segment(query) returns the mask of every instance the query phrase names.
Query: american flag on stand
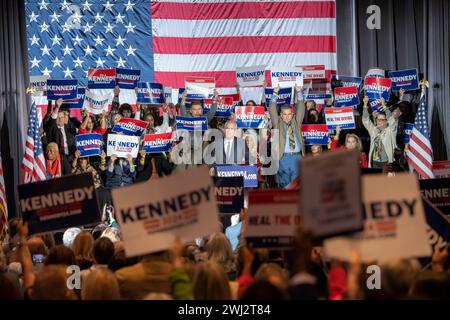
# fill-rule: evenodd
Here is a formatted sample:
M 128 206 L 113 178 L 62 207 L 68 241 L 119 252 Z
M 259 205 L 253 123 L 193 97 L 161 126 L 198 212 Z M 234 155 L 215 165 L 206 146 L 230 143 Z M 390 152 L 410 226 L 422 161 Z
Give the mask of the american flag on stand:
M 29 118 L 27 138 L 25 148 L 24 155 L 22 163 L 22 177 L 21 182 L 24 183 L 36 182 L 37 181 L 46 180 L 46 163 L 43 152 L 42 141 L 41 143 L 40 127 L 38 123 L 36 107 L 35 103 L 33 102 L 30 112 Z
M 4 176 L 2 163 L 1 154 L 0 157 L 0 244 L 1 244 L 4 238 L 6 233 L 8 217 L 8 213 L 5 188 Z
M 120 67 L 140 69 L 142 81 L 154 81 L 173 88 L 184 87 L 185 76 L 214 76 L 217 85 L 223 93 L 230 93 L 235 84 L 235 68 L 258 65 L 275 66 L 324 65 L 328 75 L 336 69 L 336 29 L 335 0 L 305 0 L 301 1 L 279 0 L 127 0 L 108 1 L 76 0 L 69 1 L 27 0 L 26 7 L 30 75 L 47 74 L 53 79 L 76 78 L 81 84 L 86 84 L 86 73 L 89 67 L 108 68 Z M 44 105 L 45 101 L 37 103 Z
M 426 96 L 426 89 L 423 87 L 414 125 L 410 135 L 410 141 L 406 153 L 406 157 L 410 167 L 418 173 L 422 179 L 432 179 L 434 176 L 432 169 L 433 158 L 432 153 L 432 148 L 429 136 L 428 120 L 426 106 L 427 101 Z

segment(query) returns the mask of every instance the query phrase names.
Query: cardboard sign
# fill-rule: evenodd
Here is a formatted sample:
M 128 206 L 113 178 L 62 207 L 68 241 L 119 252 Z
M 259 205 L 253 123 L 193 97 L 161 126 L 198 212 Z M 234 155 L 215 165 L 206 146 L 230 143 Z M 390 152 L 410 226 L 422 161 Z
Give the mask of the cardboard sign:
M 228 178 L 213 177 L 215 188 L 215 194 L 219 212 L 222 213 L 232 213 L 234 214 L 239 213 L 244 206 L 244 194 L 243 177 L 226 177 Z
M 75 136 L 76 140 L 76 146 L 80 153 L 80 158 L 92 156 L 102 155 L 101 154 L 103 143 L 103 138 L 101 134 L 95 133 L 91 133 L 89 134 L 83 134 Z
M 322 124 L 311 124 L 309 125 L 302 125 L 301 130 L 305 145 L 328 145 L 329 139 L 329 132 L 326 125 Z
M 218 97 L 222 99 L 225 98 L 232 98 L 233 103 L 233 107 L 236 107 L 239 103 L 241 100 L 241 98 L 239 94 L 223 94 Z
M 424 198 L 422 198 L 423 203 L 425 212 L 426 220 L 428 227 L 428 231 L 429 245 L 433 248 L 435 244 L 439 244 L 444 246 L 450 242 L 450 218 L 445 215 L 428 200 Z
M 177 235 L 183 243 L 219 231 L 217 204 L 214 194 L 214 186 L 207 167 L 199 167 L 155 181 L 150 181 L 112 190 L 112 196 L 116 211 L 116 217 L 123 235 L 125 251 L 128 257 L 170 249 L 174 242 Z
M 122 133 L 125 135 L 141 137 L 148 125 L 147 122 L 144 121 L 131 118 L 121 118 L 121 120 L 115 124 L 116 125 L 112 128 L 112 132 L 118 133 Z
M 113 89 L 116 85 L 116 69 L 96 69 L 92 68 L 88 70 L 88 87 L 91 89 Z
M 326 77 L 325 65 L 311 65 L 309 66 L 299 66 L 303 71 L 303 76 L 304 80 L 317 79 L 325 79 Z
M 115 155 L 119 158 L 127 158 L 128 154 L 131 154 L 133 158 L 136 158 L 139 150 L 139 143 L 140 137 L 136 136 L 130 136 L 119 134 L 108 134 L 107 149 L 107 156 Z
M 335 107 L 351 107 L 359 105 L 360 102 L 359 95 L 357 87 L 353 86 L 351 87 L 347 87 L 335 88 L 334 93 Z
M 165 102 L 164 97 L 164 93 L 162 84 L 157 83 L 141 82 L 138 85 L 138 87 L 137 102 L 145 104 L 162 104 Z
M 93 178 L 91 173 L 84 173 L 77 175 L 72 175 L 18 186 L 20 206 L 21 213 L 24 221 L 28 223 L 29 234 L 34 234 L 60 230 L 64 230 L 71 227 L 98 224 L 101 220 Z
M 251 190 L 249 193 L 249 205 L 247 223 L 246 240 L 249 245 L 254 248 L 288 249 L 292 246 L 296 227 L 300 224 L 300 216 L 298 213 L 298 190 L 274 190 Z
M 204 131 L 208 130 L 208 123 L 206 117 L 186 117 L 176 116 L 176 129 L 178 130 L 199 131 Z
M 403 88 L 406 91 L 415 90 L 419 89 L 419 77 L 417 69 L 410 69 L 406 70 L 396 71 L 391 71 L 388 73 L 389 77 L 392 81 L 392 90 L 396 92 Z
M 264 119 L 265 111 L 264 107 L 254 107 L 240 106 L 235 108 L 236 122 L 238 128 L 251 128 L 256 129 L 264 127 Z
M 30 76 L 30 84 L 27 91 L 28 94 L 28 89 L 32 94 L 34 96 L 43 96 L 47 91 L 47 81 L 49 78 L 49 76 L 43 75 L 39 76 Z
M 414 124 L 412 123 L 405 123 L 405 129 L 404 144 L 408 144 L 410 140 L 410 136 L 412 131 L 414 127 Z
M 336 127 L 339 126 L 343 129 L 354 129 L 355 125 L 354 116 L 352 107 L 341 107 L 337 108 L 325 108 L 325 117 L 326 123 L 328 130 L 335 130 Z
M 97 115 L 102 113 L 103 111 L 107 112 L 108 110 L 108 105 L 109 99 L 108 97 L 100 96 L 91 91 L 87 91 L 85 94 L 84 101 L 84 105 L 83 107 L 87 109 L 90 113 Z
M 85 96 L 86 92 L 84 87 L 78 87 L 77 92 L 77 96 L 75 99 L 71 99 L 65 100 L 63 102 L 62 108 L 81 109 L 84 105 Z
M 369 69 L 366 75 L 366 77 L 370 77 L 383 78 L 385 77 L 385 71 L 383 69 L 377 68 L 373 68 Z
M 279 85 L 283 88 L 293 88 L 297 83 L 297 86 L 303 86 L 303 72 L 301 68 L 297 67 L 271 67 L 270 73 L 273 89 Z
M 185 88 L 188 94 L 193 95 L 196 97 L 206 98 L 210 97 L 213 93 L 215 86 L 215 78 L 211 77 L 185 77 Z
M 244 188 L 254 188 L 258 187 L 257 165 L 237 165 L 235 166 L 216 166 L 217 176 L 220 177 L 244 177 Z
M 126 89 L 130 89 L 134 90 L 138 85 L 138 83 L 140 79 L 141 70 L 127 69 L 120 68 L 116 68 L 116 85 L 117 85 L 121 88 Z
M 163 89 L 164 95 L 164 99 L 166 104 L 174 103 L 172 102 L 175 101 L 175 99 L 172 99 L 172 87 L 164 87 Z
M 277 107 L 280 107 L 285 104 L 291 104 L 291 101 L 293 101 L 292 96 L 292 88 L 281 88 L 278 93 L 277 103 Z M 268 108 L 273 95 L 273 88 L 265 88 L 266 106 Z
M 433 161 L 433 171 L 435 178 L 450 178 L 450 161 Z
M 423 179 L 419 180 L 420 190 L 422 196 L 430 201 L 434 205 L 443 213 L 450 216 L 450 178 L 443 178 L 439 179 Z
M 173 144 L 172 132 L 167 133 L 149 134 L 148 134 L 144 136 L 144 139 L 142 149 L 143 150 L 147 153 L 157 153 L 169 151 L 172 148 Z
M 363 222 L 361 211 L 360 182 L 359 153 L 355 151 L 343 151 L 341 152 L 332 152 L 324 154 L 319 157 L 307 157 L 300 162 L 300 180 L 302 184 L 299 209 L 302 216 L 302 222 L 306 228 L 312 231 L 315 237 L 320 238 L 362 230 Z
M 306 95 L 305 100 L 315 100 L 313 101 L 321 100 L 319 101 L 327 100 L 332 98 L 332 94 L 331 93 L 323 92 L 310 92 Z
M 252 66 L 254 67 L 249 67 L 237 68 L 236 71 L 236 76 L 237 82 L 240 87 L 244 87 L 261 86 L 264 84 L 265 76 L 265 66 Z
M 73 99 L 77 97 L 78 80 L 55 80 L 47 79 L 47 100 L 56 100 L 60 99 L 60 98 L 64 100 L 69 99 Z
M 381 78 L 369 77 L 365 78 L 365 82 L 364 86 L 365 92 L 369 99 L 369 103 L 373 110 L 379 110 L 381 107 L 381 103 L 379 99 L 384 98 L 387 103 L 390 95 L 391 85 L 391 79 L 385 78 Z
M 345 237 L 338 237 L 326 240 L 324 244 L 327 255 L 336 259 L 348 260 L 353 250 L 359 250 L 362 262 L 383 261 L 394 259 L 429 256 L 431 255 L 431 249 L 428 243 L 424 210 L 419 191 L 417 177 L 406 173 L 390 177 L 382 175 L 362 175 L 362 191 L 364 226 L 364 230 L 353 235 Z
M 215 117 L 220 118 L 227 118 L 231 116 L 231 113 L 233 113 L 235 108 L 233 102 L 233 98 L 231 97 L 220 97 L 219 95 L 219 99 L 217 102 L 217 107 L 215 115 Z M 212 99 L 204 99 L 204 101 L 203 114 L 207 114 L 210 110 L 212 105 Z
M 331 86 L 334 91 L 335 88 L 342 87 L 350 87 L 354 86 L 357 87 L 358 93 L 359 91 L 360 93 L 361 89 L 362 78 L 360 77 L 343 76 L 337 75 L 332 75 L 331 80 Z

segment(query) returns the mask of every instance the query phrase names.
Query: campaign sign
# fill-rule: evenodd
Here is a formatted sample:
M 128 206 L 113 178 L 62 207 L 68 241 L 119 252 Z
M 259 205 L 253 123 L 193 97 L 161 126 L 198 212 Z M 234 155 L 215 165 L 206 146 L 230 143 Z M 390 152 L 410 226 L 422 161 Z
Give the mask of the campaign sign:
M 293 243 L 296 227 L 299 226 L 301 218 L 298 212 L 298 199 L 299 195 L 297 190 L 285 190 L 269 189 L 267 190 L 250 190 L 249 195 L 249 205 L 247 221 L 246 240 L 249 245 L 254 248 L 287 249 L 291 248 Z
M 172 94 L 172 87 L 165 87 L 163 88 L 164 96 L 164 100 L 166 104 L 168 104 L 173 103 Z
M 213 182 L 206 167 L 198 167 L 161 179 L 154 181 L 153 180 L 112 190 L 112 196 L 115 208 L 116 217 L 123 235 L 125 251 L 127 257 L 157 252 L 171 248 L 177 236 L 182 244 L 219 231 L 218 214 Z
M 309 66 L 299 66 L 303 71 L 303 76 L 304 80 L 317 79 L 325 79 L 326 77 L 325 65 L 311 65 Z
M 236 107 L 239 103 L 241 100 L 241 98 L 239 94 L 225 94 L 217 96 L 222 99 L 225 98 L 232 98 L 233 103 L 233 107 Z
M 136 136 L 140 137 L 144 132 L 148 125 L 147 122 L 140 120 L 129 118 L 121 118 L 121 120 L 117 123 L 115 125 L 112 130 L 112 132 L 118 133 L 122 133 L 125 135 Z
M 355 125 L 354 116 L 352 107 L 343 107 L 335 108 L 325 108 L 325 115 L 326 123 L 328 130 L 335 130 L 336 127 L 339 126 L 343 129 L 354 129 Z
M 85 88 L 83 87 L 78 87 L 77 91 L 77 95 L 76 99 L 74 99 L 64 100 L 62 106 L 63 108 L 80 109 L 83 107 L 85 98 Z
M 369 102 L 373 110 L 378 110 L 381 108 L 381 104 L 380 99 L 383 98 L 387 102 L 389 98 L 391 86 L 391 79 L 385 78 L 366 77 L 364 86 L 365 92 L 369 99 Z
M 45 95 L 43 94 L 47 92 L 47 81 L 49 77 L 50 76 L 43 75 L 39 76 L 30 76 L 30 84 L 26 93 L 31 92 L 33 96 L 40 96 Z
M 123 89 L 132 89 L 134 90 L 138 85 L 139 79 L 140 81 L 140 76 L 141 70 L 130 69 L 116 68 L 116 85 Z
M 88 70 L 88 89 L 113 89 L 116 85 L 116 69 L 100 69 L 92 68 Z
M 388 73 L 389 77 L 392 81 L 392 91 L 398 91 L 403 88 L 405 91 L 416 90 L 419 88 L 419 77 L 417 69 L 410 69 L 406 70 L 396 71 L 391 71 Z
M 344 87 L 336 88 L 334 91 L 334 95 L 335 107 L 352 107 L 360 104 L 359 95 L 357 88 L 357 87 L 352 86 L 354 87 Z
M 218 205 L 218 209 L 220 213 L 239 213 L 244 206 L 244 186 L 243 177 L 213 177 L 215 188 L 216 201 Z
M 103 143 L 103 138 L 101 134 L 93 133 L 88 134 L 75 135 L 76 141 L 76 146 L 80 153 L 80 158 L 92 156 L 102 155 L 101 154 Z
M 361 86 L 362 78 L 360 77 L 343 76 L 337 75 L 332 75 L 331 80 L 331 86 L 334 91 L 335 88 L 342 87 L 349 87 L 356 86 L 359 93 L 361 90 Z
M 28 223 L 29 234 L 35 234 L 66 229 L 72 227 L 78 227 L 96 224 L 101 221 L 101 217 L 96 194 L 93 178 L 91 173 L 82 173 L 84 174 L 71 175 L 58 178 L 20 185 L 18 187 L 20 206 L 23 220 Z
M 270 74 L 273 88 L 278 87 L 279 84 L 283 88 L 293 88 L 296 84 L 299 86 L 303 86 L 303 72 L 301 68 L 297 67 L 271 67 Z
M 238 165 L 236 166 L 216 166 L 217 174 L 218 177 L 237 177 L 241 176 L 244 177 L 244 188 L 254 188 L 258 187 L 257 172 L 257 165 Z
M 378 261 L 380 263 L 393 259 L 430 256 L 432 251 L 429 244 L 424 209 L 418 186 L 417 177 L 408 173 L 402 173 L 392 177 L 381 175 L 362 175 L 362 193 L 364 229 L 360 232 L 344 237 L 337 237 L 323 241 L 326 255 L 332 258 L 343 259 L 348 259 L 355 250 L 359 251 L 362 262 Z
M 254 67 L 249 67 L 237 68 L 236 71 L 236 75 L 237 83 L 240 87 L 244 87 L 261 86 L 264 84 L 265 76 L 265 66 L 252 66 Z
M 422 200 L 424 207 L 426 218 L 429 243 L 433 248 L 435 244 L 445 245 L 450 242 L 450 219 L 444 214 L 434 205 L 426 198 L 422 198 Z
M 420 190 L 422 196 L 427 199 L 441 211 L 445 214 L 450 216 L 450 178 L 442 178 L 438 179 L 424 179 L 419 180 Z
M 108 97 L 100 96 L 96 94 L 91 91 L 87 91 L 85 94 L 83 106 L 91 113 L 96 115 L 100 114 L 104 111 L 106 112 L 108 109 L 108 105 L 109 99 Z
M 373 68 L 369 69 L 366 75 L 366 77 L 371 77 L 384 78 L 385 74 L 385 71 L 383 69 L 377 68 Z
M 47 100 L 57 100 L 60 98 L 64 100 L 69 99 L 73 99 L 77 97 L 78 80 L 55 80 L 47 79 Z
M 327 79 L 310 79 L 304 81 L 304 89 L 306 89 L 306 92 L 309 93 L 313 94 L 320 93 L 330 93 L 331 91 L 331 82 Z
M 172 148 L 173 144 L 172 132 L 167 133 L 149 134 L 144 135 L 144 139 L 143 143 L 142 148 L 146 153 L 155 153 L 166 152 L 170 150 Z
M 233 98 L 231 97 L 220 97 L 220 95 L 217 103 L 217 107 L 215 115 L 215 117 L 222 118 L 227 118 L 231 116 L 231 113 L 233 113 L 235 108 L 234 109 Z M 212 104 L 212 99 L 204 99 L 203 114 L 205 114 L 209 112 L 211 108 Z
M 435 178 L 450 178 L 450 161 L 433 161 L 433 171 Z
M 333 98 L 331 93 L 317 92 L 310 92 L 305 96 L 305 100 L 315 100 L 313 101 L 320 100 L 325 100 Z
M 133 158 L 136 158 L 139 150 L 139 143 L 140 137 L 136 136 L 129 136 L 121 134 L 108 134 L 107 149 L 107 156 L 115 155 L 119 158 L 127 158 L 127 154 L 131 154 Z
M 137 103 L 150 104 L 162 104 L 165 102 L 164 97 L 163 85 L 158 83 L 140 82 L 138 85 Z
M 252 128 L 254 129 L 263 128 L 264 122 L 265 109 L 266 108 L 262 107 L 239 106 L 235 108 L 236 122 L 238 128 Z
M 214 93 L 213 92 L 213 91 L 215 87 L 215 78 L 211 77 L 186 77 L 185 80 L 185 88 L 187 91 L 188 95 L 195 95 L 196 97 L 207 98 Z
M 405 126 L 405 131 L 404 144 L 408 144 L 410 140 L 410 135 L 414 127 L 414 124 L 412 123 L 406 123 Z
M 290 88 L 281 88 L 278 93 L 277 103 L 277 107 L 280 107 L 285 104 L 291 104 L 292 98 L 292 88 L 288 87 Z M 268 108 L 273 95 L 273 88 L 265 88 L 266 106 Z
M 206 117 L 186 117 L 176 116 L 176 129 L 178 130 L 199 131 L 204 131 L 208 130 L 208 123 Z
M 313 124 L 311 125 L 302 125 L 301 130 L 305 145 L 328 145 L 329 136 L 329 132 L 326 125 L 324 124 Z

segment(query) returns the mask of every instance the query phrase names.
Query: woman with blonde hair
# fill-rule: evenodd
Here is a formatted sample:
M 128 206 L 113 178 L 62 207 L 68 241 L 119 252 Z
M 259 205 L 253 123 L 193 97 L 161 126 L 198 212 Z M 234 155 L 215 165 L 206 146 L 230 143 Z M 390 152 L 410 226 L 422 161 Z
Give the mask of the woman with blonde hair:
M 234 280 L 236 276 L 236 269 L 235 260 L 230 242 L 224 233 L 219 232 L 211 234 L 206 245 L 207 257 L 209 261 L 215 262 L 221 265 L 228 276 L 230 280 Z
M 87 276 L 86 280 L 83 284 L 81 291 L 81 300 L 121 300 L 120 295 L 119 286 L 116 277 L 110 270 L 102 268 L 104 269 L 95 269 Z
M 93 264 L 94 259 L 93 258 L 93 250 L 94 240 L 92 234 L 86 231 L 82 231 L 76 236 L 72 245 L 72 249 L 75 255 L 76 261 L 81 270 L 89 269 Z
M 345 145 L 340 147 L 349 150 L 357 149 L 360 153 L 360 164 L 361 168 L 368 168 L 367 157 L 365 153 L 362 149 L 362 144 L 360 139 L 357 135 L 352 133 L 348 133 L 345 138 Z M 338 148 L 338 142 L 340 133 L 342 129 L 338 126 L 337 128 L 336 126 L 336 134 L 334 138 L 331 142 L 330 149 L 334 150 Z
M 231 291 L 227 276 L 221 265 L 213 261 L 207 261 L 209 262 L 204 262 L 197 265 L 193 278 L 193 290 L 195 299 L 200 300 L 231 300 Z

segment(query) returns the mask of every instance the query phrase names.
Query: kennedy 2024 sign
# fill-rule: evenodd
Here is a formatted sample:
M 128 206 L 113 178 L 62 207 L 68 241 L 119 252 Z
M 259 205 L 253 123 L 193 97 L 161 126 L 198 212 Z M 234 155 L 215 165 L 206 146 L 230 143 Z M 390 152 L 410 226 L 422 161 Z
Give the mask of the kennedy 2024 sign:
M 112 195 L 116 211 L 117 220 L 123 234 L 126 256 L 133 256 L 165 250 L 172 246 L 176 237 L 180 237 L 182 242 L 187 242 L 218 231 L 218 214 L 213 182 L 209 174 L 209 170 L 204 167 L 198 167 L 160 180 L 146 182 L 112 190 Z
M 20 185 L 18 187 L 21 213 L 24 221 L 28 222 L 29 233 L 33 234 L 66 229 L 70 227 L 89 225 L 100 222 L 100 214 L 92 174 L 90 173 L 83 173 L 85 174 L 73 175 L 39 182 Z
M 335 88 L 334 93 L 335 103 L 335 107 L 352 107 L 357 105 L 360 103 L 358 90 L 357 87 L 353 86 L 351 87 L 341 87 Z
M 109 134 L 107 144 L 107 156 L 115 155 L 120 158 L 126 158 L 130 154 L 134 158 L 136 158 L 138 153 L 139 147 L 139 141 L 140 137 L 134 136 L 130 136 L 115 134 Z

